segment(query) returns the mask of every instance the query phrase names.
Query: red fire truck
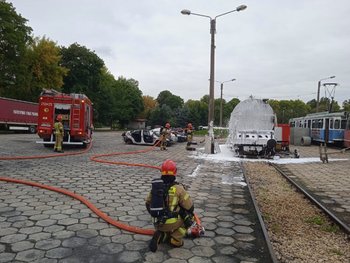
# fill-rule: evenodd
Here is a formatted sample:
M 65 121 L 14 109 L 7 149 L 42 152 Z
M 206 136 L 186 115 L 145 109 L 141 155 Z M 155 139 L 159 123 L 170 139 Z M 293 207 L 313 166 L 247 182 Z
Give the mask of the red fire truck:
M 63 144 L 78 145 L 82 145 L 86 147 L 91 141 L 92 137 L 93 123 L 93 108 L 90 100 L 85 94 L 64 94 L 51 89 L 52 90 L 44 90 L 41 94 L 39 100 L 38 123 L 38 136 L 44 140 L 36 143 L 42 143 L 47 147 L 55 143 L 54 126 L 57 115 L 62 115 L 62 121 L 64 128 L 64 133 Z
M 38 104 L 36 103 L 7 98 L 0 97 L 0 129 L 15 131 L 26 131 L 31 133 L 35 133 L 36 131 L 38 112 Z

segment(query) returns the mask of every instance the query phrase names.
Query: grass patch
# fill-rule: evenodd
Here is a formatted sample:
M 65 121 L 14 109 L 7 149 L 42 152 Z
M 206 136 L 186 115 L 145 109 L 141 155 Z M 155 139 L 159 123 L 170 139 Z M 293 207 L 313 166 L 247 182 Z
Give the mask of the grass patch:
M 319 216 L 316 216 L 309 218 L 305 220 L 305 222 L 310 224 L 319 226 L 321 230 L 326 232 L 335 233 L 339 232 L 339 228 L 337 225 L 328 223 L 325 219 L 324 217 Z
M 325 220 L 321 217 L 319 216 L 316 216 L 309 218 L 305 220 L 305 222 L 310 224 L 317 225 L 321 226 L 321 225 L 325 224 Z
M 263 213 L 262 216 L 265 222 L 270 222 L 271 220 L 271 215 L 268 213 Z
M 273 223 L 271 226 L 271 231 L 276 234 L 280 234 L 282 231 L 282 226 L 276 223 Z
M 329 252 L 338 256 L 342 256 L 345 254 L 343 253 L 339 250 L 340 249 L 334 248 L 329 251 Z

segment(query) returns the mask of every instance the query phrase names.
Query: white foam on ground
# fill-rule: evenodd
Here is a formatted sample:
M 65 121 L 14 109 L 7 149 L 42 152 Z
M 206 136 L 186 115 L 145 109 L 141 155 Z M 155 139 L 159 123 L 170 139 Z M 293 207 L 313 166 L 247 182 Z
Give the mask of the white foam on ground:
M 199 170 L 201 165 L 198 165 L 192 173 L 192 174 L 186 176 L 193 177 L 197 177 Z
M 234 156 L 236 154 L 225 144 L 221 145 L 219 145 L 221 150 L 221 152 L 220 153 L 212 154 L 206 154 L 201 151 L 197 151 L 195 156 L 195 154 L 190 157 L 201 159 L 203 159 L 215 162 L 223 162 L 227 161 L 242 162 L 268 162 L 278 164 L 300 164 L 305 163 L 322 162 L 319 158 L 313 157 L 315 158 L 292 158 L 288 157 L 284 158 L 278 158 L 278 156 L 275 156 L 275 159 L 257 159 L 241 158 Z M 328 158 L 328 161 L 346 161 L 350 159 L 344 158 L 345 159 Z

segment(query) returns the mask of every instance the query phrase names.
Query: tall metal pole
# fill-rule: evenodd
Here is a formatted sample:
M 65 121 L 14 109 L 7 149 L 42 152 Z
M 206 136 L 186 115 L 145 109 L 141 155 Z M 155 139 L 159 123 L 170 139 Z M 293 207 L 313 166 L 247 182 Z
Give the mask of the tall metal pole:
M 317 96 L 316 111 L 317 112 L 319 112 L 319 106 L 320 92 L 321 81 L 322 80 L 318 81 L 318 85 Z
M 223 98 L 222 100 L 223 94 L 223 83 L 221 83 L 221 89 L 220 104 L 220 127 L 222 127 L 222 122 L 223 108 L 222 109 L 223 105 L 223 100 L 222 102 Z
M 209 106 L 208 123 L 209 135 L 211 142 L 210 153 L 213 154 L 214 152 L 214 136 L 213 132 L 214 118 L 214 92 L 215 70 L 215 42 L 216 24 L 216 20 L 211 18 L 210 23 L 211 45 L 210 66 L 210 76 L 209 97 Z
M 320 111 L 319 110 L 320 97 L 320 93 L 321 81 L 329 79 L 332 79 L 336 77 L 334 76 L 329 76 L 331 77 L 324 78 L 319 80 L 318 82 L 317 97 L 316 108 L 316 112 Z
M 236 9 L 217 15 L 213 20 L 210 16 L 191 12 L 190 10 L 184 9 L 180 12 L 184 15 L 193 15 L 210 18 L 210 25 L 211 43 L 210 66 L 210 74 L 209 97 L 209 101 L 208 124 L 208 135 L 206 138 L 206 145 L 205 149 L 206 153 L 214 153 L 214 132 L 213 128 L 214 122 L 214 87 L 215 75 L 214 77 L 215 71 L 215 44 L 216 22 L 216 18 L 233 12 L 238 12 L 246 9 L 248 7 L 245 5 L 239 5 Z M 208 150 L 206 149 L 211 148 Z

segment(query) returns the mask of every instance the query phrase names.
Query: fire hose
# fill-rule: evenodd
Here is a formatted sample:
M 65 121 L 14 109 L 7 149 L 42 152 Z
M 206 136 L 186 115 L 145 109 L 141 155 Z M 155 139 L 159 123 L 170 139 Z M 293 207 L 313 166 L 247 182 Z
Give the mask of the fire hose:
M 153 229 L 145 229 L 125 224 L 113 219 L 104 213 L 95 206 L 89 201 L 82 196 L 68 190 L 60 188 L 25 180 L 16 179 L 5 177 L 0 177 L 0 181 L 5 181 L 5 182 L 21 184 L 36 187 L 63 194 L 71 197 L 78 200 L 84 204 L 93 212 L 102 219 L 108 223 L 114 226 L 124 230 L 138 234 L 149 235 L 153 235 L 154 231 Z M 157 145 L 157 144 L 144 150 L 133 151 L 129 152 L 120 152 L 114 153 L 93 155 L 90 159 L 92 161 L 109 164 L 120 165 L 133 166 L 149 168 L 160 170 L 160 167 L 146 164 L 132 163 L 112 161 L 103 160 L 98 158 L 107 157 L 119 155 L 132 154 L 144 153 L 153 150 Z M 84 153 L 90 150 L 92 146 L 92 142 L 88 148 L 83 151 L 71 153 L 57 154 L 34 156 L 1 157 L 0 156 L 0 160 L 36 159 L 43 158 L 48 158 L 61 156 L 65 156 L 76 155 Z M 204 231 L 204 227 L 201 227 L 201 223 L 197 215 L 193 215 L 196 223 L 193 227 L 193 234 L 198 236 L 203 235 Z

